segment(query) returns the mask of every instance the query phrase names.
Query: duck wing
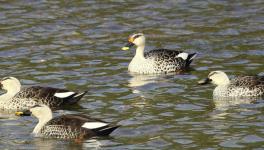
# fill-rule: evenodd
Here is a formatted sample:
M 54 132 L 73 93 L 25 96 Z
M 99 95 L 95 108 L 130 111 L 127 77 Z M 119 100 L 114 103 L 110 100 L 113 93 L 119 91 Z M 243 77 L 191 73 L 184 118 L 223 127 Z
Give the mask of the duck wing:
M 45 126 L 51 128 L 49 127 L 55 126 L 59 126 L 62 128 L 68 129 L 72 131 L 79 131 L 81 135 L 86 137 L 95 136 L 103 136 L 108 135 L 112 132 L 117 128 L 120 127 L 117 125 L 108 123 L 99 119 L 89 117 L 89 116 L 81 114 L 67 114 L 69 115 L 65 115 L 54 118 L 48 122 Z
M 77 102 L 84 96 L 86 92 L 79 93 L 70 91 L 65 89 L 61 89 L 49 87 L 32 86 L 32 87 L 23 88 L 15 97 L 17 98 L 24 99 L 32 99 L 38 103 L 45 104 L 52 108 L 52 109 L 56 109 L 66 104 L 72 104 Z
M 182 69 L 189 66 L 193 59 L 196 55 L 196 53 L 193 53 L 189 54 L 185 52 L 181 51 L 165 49 L 154 49 L 156 50 L 152 50 L 148 52 L 147 52 L 144 54 L 146 59 L 154 59 L 154 60 L 158 66 L 167 66 L 174 68 L 174 66 L 177 66 L 178 69 Z
M 235 79 L 233 79 L 231 84 L 236 85 L 234 86 L 245 87 L 253 88 L 258 87 L 262 87 L 262 88 L 264 92 L 264 76 L 240 76 L 236 77 Z
M 163 59 L 178 58 L 178 56 L 177 58 L 178 54 L 182 53 L 182 51 L 171 50 L 167 49 L 155 49 L 153 50 L 152 50 L 148 52 L 144 53 L 145 58 L 153 58 L 157 59 L 158 58 Z

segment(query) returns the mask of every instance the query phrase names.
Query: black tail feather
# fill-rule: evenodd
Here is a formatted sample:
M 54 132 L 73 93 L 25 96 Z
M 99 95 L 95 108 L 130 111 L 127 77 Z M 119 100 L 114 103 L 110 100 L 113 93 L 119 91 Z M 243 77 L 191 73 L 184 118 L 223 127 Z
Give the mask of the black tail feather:
M 121 126 L 119 125 L 112 125 L 114 126 L 109 126 L 99 129 L 94 130 L 97 135 L 100 136 L 106 136 L 110 134 L 119 127 Z
M 191 53 L 193 54 L 189 54 L 186 60 L 186 67 L 190 67 L 189 66 L 193 60 L 194 57 L 196 57 L 196 53 Z
M 85 91 L 81 93 L 77 93 L 68 98 L 63 102 L 66 104 L 74 104 L 78 102 L 87 92 L 88 91 Z

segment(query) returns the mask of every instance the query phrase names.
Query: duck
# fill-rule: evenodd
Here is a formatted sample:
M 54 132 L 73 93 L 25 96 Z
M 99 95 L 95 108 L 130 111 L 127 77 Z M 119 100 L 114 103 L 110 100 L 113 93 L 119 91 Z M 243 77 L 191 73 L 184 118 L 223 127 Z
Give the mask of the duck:
M 84 139 L 93 137 L 98 136 L 106 136 L 110 134 L 116 129 L 121 126 L 115 124 L 106 122 L 99 119 L 89 117 L 89 116 L 82 114 L 68 114 L 60 116 L 54 117 L 53 119 L 53 115 L 51 110 L 49 106 L 42 104 L 38 104 L 33 106 L 29 109 L 28 110 L 20 111 L 15 112 L 15 115 L 20 116 L 28 116 L 32 115 L 38 119 L 38 122 L 34 129 L 32 133 L 35 137 L 53 138 L 64 139 Z
M 129 50 L 132 46 L 136 45 L 136 51 L 135 55 L 129 64 L 128 69 L 129 72 L 141 74 L 165 74 L 173 72 L 181 72 L 187 69 L 197 54 L 195 53 L 188 54 L 188 53 L 181 51 L 172 50 L 166 49 L 156 49 L 146 52 L 144 52 L 146 39 L 143 33 L 136 33 L 131 35 L 130 35 L 128 39 L 128 44 L 121 49 L 124 50 Z
M 222 71 L 213 71 L 209 73 L 208 77 L 204 79 L 199 81 L 198 83 L 202 85 L 210 83 L 211 83 L 217 86 L 216 87 L 213 92 L 213 96 L 216 97 L 262 97 L 264 94 L 264 76 L 251 76 L 247 75 L 235 77 L 234 79 L 230 80 L 226 73 Z
M 25 87 L 23 88 L 20 82 L 17 78 L 13 77 L 5 77 L 0 80 L 0 89 L 5 91 L 6 92 L 1 95 L 0 96 L 0 109 L 3 110 L 11 111 L 24 110 L 29 108 L 37 104 L 45 104 L 52 108 L 52 110 L 56 110 L 61 108 L 66 105 L 70 105 L 78 102 L 87 92 L 88 91 L 81 92 L 81 93 L 70 91 L 65 89 L 61 89 L 49 87 L 33 86 L 29 87 Z

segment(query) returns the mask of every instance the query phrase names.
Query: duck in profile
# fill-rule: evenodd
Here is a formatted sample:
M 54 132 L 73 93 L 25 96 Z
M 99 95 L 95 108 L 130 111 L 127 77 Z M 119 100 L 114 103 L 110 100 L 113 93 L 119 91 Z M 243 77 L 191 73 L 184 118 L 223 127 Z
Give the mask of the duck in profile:
M 14 113 L 18 116 L 28 116 L 32 114 L 34 116 L 38 119 L 38 123 L 35 127 L 32 133 L 36 136 L 41 137 L 51 138 L 74 139 L 83 139 L 92 137 L 97 136 L 106 136 L 113 132 L 113 131 L 119 127 L 119 125 L 111 124 L 98 119 L 91 118 L 85 115 L 81 114 L 69 114 L 60 116 L 53 118 L 51 109 L 46 105 L 41 104 L 43 105 L 36 105 L 32 107 L 28 110 L 21 112 Z
M 210 72 L 207 78 L 198 82 L 200 84 L 214 83 L 217 87 L 214 89 L 213 94 L 214 97 L 257 97 L 264 96 L 264 76 L 241 76 L 237 77 L 232 80 L 229 80 L 228 76 L 222 71 L 214 71 Z
M 68 90 L 49 87 L 31 86 L 33 87 L 22 88 L 20 82 L 17 78 L 13 77 L 5 77 L 0 80 L 0 89 L 1 89 L 7 92 L 1 95 L 0 96 L 0 109 L 5 110 L 13 110 L 13 111 L 29 109 L 31 107 L 37 104 L 45 104 L 52 108 L 54 110 L 59 109 L 64 106 L 64 105 L 77 103 L 87 92 L 86 91 L 81 93 L 73 92 Z
M 137 33 L 129 36 L 128 40 L 128 44 L 124 47 L 123 46 L 122 50 L 127 50 L 133 46 L 135 45 L 137 46 L 136 53 L 129 65 L 127 69 L 131 72 L 142 74 L 158 74 L 174 72 L 180 72 L 186 70 L 189 66 L 195 57 L 197 53 L 193 53 L 189 54 L 185 52 L 181 51 L 172 50 L 166 49 L 155 49 L 144 53 L 145 43 L 145 37 L 143 33 Z

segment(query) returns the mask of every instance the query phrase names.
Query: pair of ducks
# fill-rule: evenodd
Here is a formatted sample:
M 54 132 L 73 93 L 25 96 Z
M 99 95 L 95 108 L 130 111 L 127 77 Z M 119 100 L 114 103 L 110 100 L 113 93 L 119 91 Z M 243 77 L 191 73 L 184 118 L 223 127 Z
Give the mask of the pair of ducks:
M 196 56 L 196 53 L 189 54 L 185 52 L 181 51 L 177 51 L 165 49 L 157 49 L 144 53 L 145 43 L 145 38 L 144 34 L 140 33 L 130 35 L 128 39 L 128 44 L 121 49 L 126 50 L 135 45 L 137 46 L 135 55 L 129 65 L 128 70 L 132 72 L 143 74 L 163 73 L 176 72 L 180 72 L 186 70 Z M 256 76 L 241 76 L 234 79 L 230 81 L 228 77 L 224 72 L 220 71 L 214 71 L 209 73 L 208 78 L 199 82 L 199 84 L 203 84 L 212 83 L 218 86 L 214 89 L 213 96 L 218 97 L 249 97 L 264 96 L 264 77 Z
M 62 109 L 65 105 L 69 105 L 77 103 L 87 92 L 87 91 L 79 93 L 63 89 L 60 89 L 49 87 L 31 86 L 33 87 L 22 88 L 19 80 L 13 77 L 6 77 L 0 80 L 0 85 L 1 89 L 7 92 L 0 96 L 0 109 L 7 111 L 18 111 L 14 113 L 19 116 L 28 116 L 32 114 L 34 116 L 38 119 L 38 123 L 33 130 L 33 134 L 36 136 L 50 137 L 55 138 L 76 139 L 80 139 L 89 138 L 95 136 L 104 136 L 108 135 L 120 126 L 113 123 L 110 123 L 81 114 L 69 114 L 60 116 L 53 118 L 52 110 Z
M 23 110 L 27 110 L 22 112 L 16 112 L 17 115 L 29 115 L 31 112 L 39 121 L 33 131 L 33 133 L 39 136 L 62 138 L 72 138 L 79 139 L 95 136 L 99 136 L 108 135 L 117 128 L 119 127 L 119 125 L 108 123 L 98 119 L 94 119 L 82 114 L 69 115 L 65 115 L 54 118 L 52 118 L 52 109 L 55 110 L 64 106 L 64 105 L 77 103 L 86 93 L 86 92 L 79 93 L 66 90 L 47 87 L 38 87 L 38 86 L 21 89 L 21 84 L 15 77 L 5 77 L 0 82 L 1 89 L 8 91 L 6 93 L 0 96 L 0 109 L 9 110 L 14 110 L 18 111 Z M 189 54 L 185 52 L 165 49 L 157 49 L 144 53 L 145 41 L 145 37 L 141 32 L 130 36 L 128 40 L 129 44 L 122 49 L 127 50 L 135 44 L 137 47 L 136 54 L 130 63 L 128 69 L 131 72 L 142 74 L 155 74 L 175 72 L 180 72 L 187 69 L 195 57 L 196 53 Z M 205 80 L 198 82 L 201 84 L 212 83 L 217 85 L 213 93 L 214 96 L 225 97 L 239 97 L 264 96 L 264 77 L 254 76 L 248 76 L 238 77 L 230 81 L 227 75 L 221 71 L 212 71 Z

